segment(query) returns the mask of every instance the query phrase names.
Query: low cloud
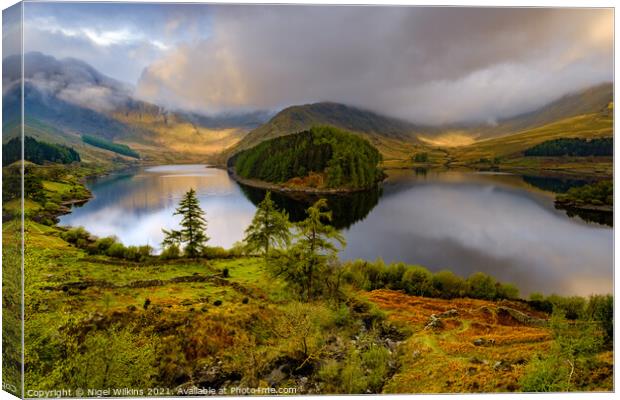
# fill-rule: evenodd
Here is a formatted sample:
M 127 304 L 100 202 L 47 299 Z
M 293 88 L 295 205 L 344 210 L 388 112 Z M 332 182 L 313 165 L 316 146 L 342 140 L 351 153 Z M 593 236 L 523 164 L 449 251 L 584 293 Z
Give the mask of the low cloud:
M 24 61 L 24 74 L 25 82 L 37 88 L 42 95 L 56 98 L 101 112 L 107 112 L 123 106 L 131 99 L 131 88 L 100 73 L 84 62 L 74 59 L 59 59 L 36 52 L 25 54 Z M 20 82 L 20 71 L 18 67 L 20 62 L 20 56 L 11 56 L 3 60 L 3 85 L 8 90 Z
M 522 9 L 301 6 L 216 6 L 211 9 L 210 36 L 201 40 L 182 43 L 144 69 L 137 85 L 137 96 L 169 107 L 184 108 L 205 112 L 257 109 L 276 109 L 293 104 L 330 100 L 358 106 L 401 118 L 427 123 L 442 123 L 471 120 L 488 121 L 530 110 L 571 91 L 613 78 L 613 11 L 608 9 Z

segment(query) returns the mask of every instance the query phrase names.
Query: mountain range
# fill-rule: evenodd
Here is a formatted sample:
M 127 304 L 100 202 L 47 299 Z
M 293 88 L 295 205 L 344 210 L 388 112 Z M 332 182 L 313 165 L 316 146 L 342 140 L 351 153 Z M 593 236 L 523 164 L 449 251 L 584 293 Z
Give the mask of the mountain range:
M 224 162 L 231 155 L 269 139 L 305 130 L 318 125 L 331 125 L 363 136 L 376 146 L 386 158 L 399 159 L 410 158 L 412 153 L 426 147 L 465 145 L 507 136 L 575 117 L 603 112 L 613 103 L 613 83 L 605 83 L 566 95 L 540 108 L 489 124 L 457 124 L 430 126 L 381 115 L 372 111 L 337 103 L 327 102 L 290 106 L 275 114 L 266 110 L 239 114 L 207 115 L 189 111 L 169 110 L 133 97 L 133 87 L 106 76 L 82 61 L 70 58 L 60 60 L 34 51 L 24 56 L 24 100 L 26 109 L 25 134 L 60 143 L 73 145 L 86 152 L 85 160 L 103 150 L 95 150 L 81 142 L 80 134 L 93 135 L 131 146 L 148 160 L 176 162 L 181 161 Z M 21 85 L 20 80 L 20 56 L 11 56 L 3 59 L 3 130 L 10 132 L 19 127 Z M 10 135 L 4 135 L 4 141 L 8 140 Z

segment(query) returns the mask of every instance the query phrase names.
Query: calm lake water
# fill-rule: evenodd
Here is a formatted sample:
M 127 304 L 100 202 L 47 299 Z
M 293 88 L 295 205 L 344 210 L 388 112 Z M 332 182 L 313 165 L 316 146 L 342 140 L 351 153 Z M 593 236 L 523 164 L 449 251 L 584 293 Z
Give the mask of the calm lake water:
M 392 172 L 380 189 L 346 196 L 332 196 L 327 199 L 334 212 L 334 224 L 343 231 L 348 244 L 340 256 L 344 259 L 361 258 L 371 260 L 382 258 L 387 262 L 398 261 L 423 265 L 433 271 L 449 269 L 463 277 L 477 271 L 488 273 L 499 280 L 516 284 L 524 295 L 535 292 L 584 295 L 611 292 L 613 279 L 613 230 L 609 227 L 570 217 L 553 207 L 553 191 L 562 191 L 585 182 L 488 173 L 407 171 Z M 182 195 L 190 188 L 195 188 L 207 216 L 209 244 L 227 247 L 240 240 L 254 213 L 256 204 L 262 200 L 263 191 L 241 186 L 229 178 L 226 171 L 198 165 L 176 165 L 144 168 L 111 175 L 88 182 L 95 199 L 61 218 L 61 225 L 82 226 L 97 236 L 115 235 L 126 245 L 149 244 L 157 249 L 163 237 L 161 228 L 176 228 L 181 218 L 172 214 Z M 287 210 L 294 221 L 304 217 L 303 210 L 314 198 L 293 199 L 275 195 L 276 202 Z

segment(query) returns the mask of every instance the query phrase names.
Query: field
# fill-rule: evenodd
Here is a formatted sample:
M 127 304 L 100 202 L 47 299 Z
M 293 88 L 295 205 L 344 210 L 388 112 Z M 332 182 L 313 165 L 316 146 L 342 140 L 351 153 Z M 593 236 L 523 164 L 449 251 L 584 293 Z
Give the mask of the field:
M 533 310 L 523 302 L 464 299 L 447 300 L 412 296 L 389 290 L 362 291 L 347 288 L 347 299 L 339 304 L 321 300 L 301 304 L 283 281 L 269 274 L 261 257 L 164 261 L 154 258 L 139 264 L 105 256 L 92 256 L 60 239 L 61 230 L 29 221 L 26 226 L 26 387 L 40 389 L 60 386 L 100 387 L 122 385 L 147 386 L 155 382 L 174 394 L 193 386 L 223 388 L 237 385 L 255 387 L 295 387 L 301 393 L 431 393 L 519 391 L 519 380 L 534 356 L 547 354 L 553 343 L 546 313 Z M 579 386 L 584 390 L 611 390 L 613 354 L 606 350 L 596 357 L 592 382 Z M 91 358 L 111 351 L 125 351 L 123 360 L 111 357 L 95 362 Z M 127 372 L 123 362 L 136 363 L 152 375 Z M 96 369 L 109 368 L 110 373 L 104 377 L 84 367 L 84 362 Z M 436 314 L 442 322 L 435 328 L 426 327 Z

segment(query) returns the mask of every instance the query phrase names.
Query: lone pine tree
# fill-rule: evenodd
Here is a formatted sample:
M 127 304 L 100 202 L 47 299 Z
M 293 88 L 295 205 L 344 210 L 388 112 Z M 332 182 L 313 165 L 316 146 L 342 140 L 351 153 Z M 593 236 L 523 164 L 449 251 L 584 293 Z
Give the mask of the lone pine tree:
M 185 245 L 184 250 L 185 255 L 189 257 L 196 257 L 200 255 L 209 239 L 206 235 L 206 231 L 207 223 L 204 212 L 201 208 L 195 191 L 193 188 L 186 193 L 176 209 L 174 215 L 182 215 L 181 230 L 164 230 L 165 238 L 162 244 L 164 248 Z

